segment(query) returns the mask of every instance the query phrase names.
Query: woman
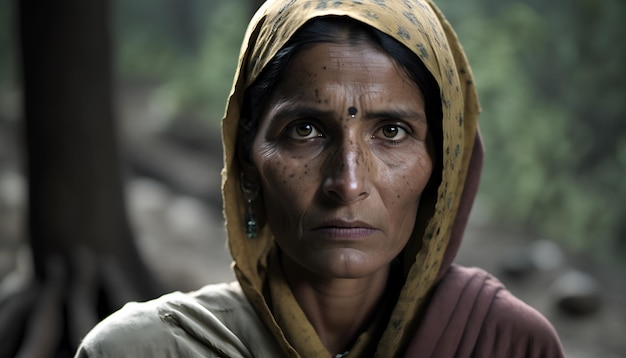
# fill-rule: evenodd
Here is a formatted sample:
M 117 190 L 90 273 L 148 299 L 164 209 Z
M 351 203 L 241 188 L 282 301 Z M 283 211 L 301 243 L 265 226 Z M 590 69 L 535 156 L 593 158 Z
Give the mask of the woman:
M 482 162 L 482 147 L 477 128 L 478 104 L 468 63 L 452 30 L 432 2 L 420 0 L 291 1 L 277 0 L 266 3 L 253 18 L 244 41 L 238 69 L 223 124 L 225 163 L 223 188 L 228 235 L 237 283 L 210 285 L 190 294 L 174 293 L 146 303 L 131 303 L 98 325 L 84 340 L 77 357 L 227 356 L 232 357 L 333 357 L 396 356 L 443 357 L 563 357 L 555 330 L 540 314 L 512 296 L 498 281 L 483 271 L 452 265 L 475 193 Z

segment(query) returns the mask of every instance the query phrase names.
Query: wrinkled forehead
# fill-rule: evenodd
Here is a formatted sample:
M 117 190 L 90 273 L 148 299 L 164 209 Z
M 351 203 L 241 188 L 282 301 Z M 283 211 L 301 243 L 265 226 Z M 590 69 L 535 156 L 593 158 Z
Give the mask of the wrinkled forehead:
M 438 61 L 453 63 L 447 45 L 447 41 L 436 14 L 426 1 L 418 0 L 345 0 L 341 1 L 329 0 L 279 0 L 266 2 L 253 21 L 250 48 L 246 69 L 247 76 L 246 87 L 254 81 L 266 65 L 287 42 L 305 23 L 314 18 L 328 16 L 346 16 L 370 26 L 396 39 L 417 55 L 440 84 L 442 76 L 438 71 Z
M 284 70 L 273 91 L 265 105 L 278 104 L 286 106 L 307 103 L 316 108 L 329 110 L 334 106 L 345 107 L 340 112 L 355 115 L 359 108 L 362 110 L 381 105 L 385 108 L 394 108 L 398 113 L 422 113 L 425 121 L 424 106 L 425 99 L 422 90 L 410 76 L 408 70 L 386 51 L 375 44 L 368 43 L 320 42 L 301 50 Z M 391 116 L 391 109 L 384 112 Z

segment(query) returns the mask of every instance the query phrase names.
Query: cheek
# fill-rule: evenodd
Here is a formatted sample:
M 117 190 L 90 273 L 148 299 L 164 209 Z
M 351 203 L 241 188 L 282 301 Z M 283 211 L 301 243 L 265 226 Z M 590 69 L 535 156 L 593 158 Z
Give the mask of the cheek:
M 404 184 L 408 190 L 414 193 L 419 198 L 429 181 L 432 174 L 433 166 L 430 155 L 424 150 L 423 154 L 416 157 L 414 162 L 410 169 L 410 174 L 404 178 Z
M 279 227 L 283 230 L 287 228 L 291 230 L 298 227 L 301 218 L 304 214 L 312 201 L 316 191 L 314 179 L 315 175 L 307 161 L 297 157 L 287 157 L 274 151 L 273 155 L 265 156 L 260 160 L 256 161 L 262 184 L 263 196 L 268 219 L 270 223 L 275 229 Z
M 258 166 L 262 181 L 269 191 L 276 192 L 283 192 L 287 190 L 290 192 L 305 192 L 309 190 L 310 183 L 314 172 L 310 170 L 309 163 L 301 157 L 286 157 L 276 152 L 275 155 L 268 157 Z
M 432 173 L 432 163 L 428 155 L 425 152 L 423 156 L 414 157 L 412 164 L 402 171 L 402 174 L 397 173 L 396 178 L 396 191 L 393 198 L 396 204 L 391 204 L 394 208 L 391 213 L 396 220 L 395 225 L 398 231 L 398 237 L 404 238 L 399 243 L 402 249 L 405 246 L 415 228 L 416 218 L 419 208 L 421 199 L 423 192 L 427 185 Z
M 387 196 L 388 204 L 409 215 L 417 210 L 420 198 L 431 176 L 433 168 L 430 157 L 425 150 L 422 154 L 409 156 L 395 162 L 400 164 L 387 170 L 386 177 L 387 187 L 394 190 L 388 192 Z

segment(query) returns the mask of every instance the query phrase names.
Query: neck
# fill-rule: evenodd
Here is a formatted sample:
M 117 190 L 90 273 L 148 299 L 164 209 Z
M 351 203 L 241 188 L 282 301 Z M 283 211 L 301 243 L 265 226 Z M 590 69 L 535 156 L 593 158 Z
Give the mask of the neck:
M 353 279 L 330 279 L 313 274 L 296 265 L 288 259 L 283 256 L 282 263 L 284 273 L 296 300 L 316 331 L 322 343 L 333 356 L 338 353 L 342 353 L 349 349 L 359 335 L 367 329 L 377 311 L 378 305 L 384 294 L 389 274 L 389 266 L 368 277 Z

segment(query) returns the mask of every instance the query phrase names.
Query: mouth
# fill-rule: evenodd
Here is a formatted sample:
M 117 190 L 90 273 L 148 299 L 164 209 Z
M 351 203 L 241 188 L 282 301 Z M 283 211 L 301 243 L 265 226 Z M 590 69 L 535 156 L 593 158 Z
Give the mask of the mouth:
M 355 240 L 364 238 L 372 234 L 378 230 L 369 224 L 361 221 L 332 220 L 324 222 L 311 230 L 318 233 L 328 238 L 334 239 Z

